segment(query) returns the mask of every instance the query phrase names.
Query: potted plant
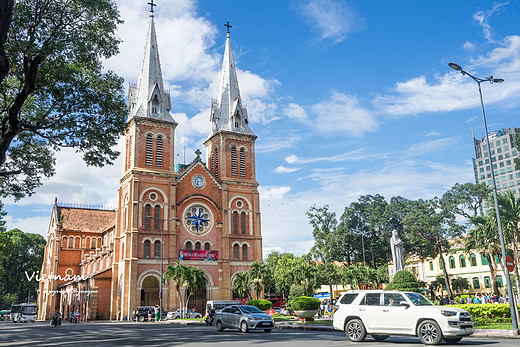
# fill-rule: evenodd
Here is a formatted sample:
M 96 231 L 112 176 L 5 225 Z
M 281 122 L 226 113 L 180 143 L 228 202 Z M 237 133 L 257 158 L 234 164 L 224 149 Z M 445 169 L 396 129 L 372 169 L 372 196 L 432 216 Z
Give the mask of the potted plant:
M 316 315 L 320 306 L 320 300 L 316 298 L 308 297 L 299 297 L 291 301 L 291 307 L 294 311 L 297 316 L 303 321 L 312 321 L 314 316 Z

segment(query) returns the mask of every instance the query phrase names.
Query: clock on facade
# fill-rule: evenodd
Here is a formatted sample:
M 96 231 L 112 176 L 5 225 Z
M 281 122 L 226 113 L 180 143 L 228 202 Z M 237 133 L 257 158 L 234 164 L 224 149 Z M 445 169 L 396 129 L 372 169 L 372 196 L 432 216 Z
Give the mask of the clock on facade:
M 193 183 L 195 187 L 200 188 L 202 188 L 204 185 L 205 184 L 204 179 L 202 176 L 195 176 L 193 179 Z
M 199 235 L 203 234 L 207 232 L 211 229 L 212 223 L 212 219 L 211 212 L 205 207 L 201 205 L 196 204 L 190 206 L 185 210 L 183 219 L 185 227 L 190 233 Z

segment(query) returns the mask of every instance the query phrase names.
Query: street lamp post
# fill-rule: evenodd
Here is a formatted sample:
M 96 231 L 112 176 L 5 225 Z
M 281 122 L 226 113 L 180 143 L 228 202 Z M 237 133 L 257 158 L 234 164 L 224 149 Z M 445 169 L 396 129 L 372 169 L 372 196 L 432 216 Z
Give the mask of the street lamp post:
M 481 78 L 476 77 L 463 70 L 462 67 L 454 63 L 447 64 L 453 69 L 461 72 L 462 75 L 466 75 L 473 79 L 478 85 L 481 107 L 486 138 L 488 155 L 491 170 L 491 176 L 493 184 L 493 193 L 500 241 L 502 258 L 505 261 L 507 255 L 502 227 L 498 202 L 497 190 L 491 153 L 490 144 L 485 113 L 481 87 L 481 82 L 501 83 L 505 80 L 499 78 L 495 78 L 492 76 Z M 504 265 L 504 269 L 509 297 L 509 301 L 512 320 L 513 325 L 513 329 L 518 330 L 518 325 L 515 306 L 516 306 L 514 291 L 512 289 L 511 283 L 509 275 L 509 270 Z
M 159 221 L 160 223 L 161 238 L 160 255 L 161 262 L 160 269 L 160 296 L 159 294 L 160 304 L 159 319 L 162 320 L 162 306 L 163 286 L 163 233 L 163 229 L 164 222 L 170 221 L 172 220 L 176 220 L 178 221 L 179 219 L 175 217 L 167 219 L 162 219 L 156 218 L 149 216 L 145 216 L 145 218 L 152 219 L 155 221 Z

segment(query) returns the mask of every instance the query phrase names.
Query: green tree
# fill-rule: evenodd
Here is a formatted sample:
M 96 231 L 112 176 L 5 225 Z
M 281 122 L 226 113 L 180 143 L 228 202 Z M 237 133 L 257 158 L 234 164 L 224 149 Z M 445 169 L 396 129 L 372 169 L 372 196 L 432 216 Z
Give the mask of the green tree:
M 419 200 L 413 202 L 413 208 L 407 214 L 404 221 L 409 239 L 413 239 L 420 238 L 424 244 L 424 248 L 417 250 L 422 258 L 431 257 L 438 255 L 441 263 L 445 283 L 449 296 L 453 297 L 446 265 L 444 260 L 443 253 L 450 251 L 450 245 L 448 240 L 458 238 L 462 233 L 463 227 L 456 223 L 455 216 L 453 212 L 442 208 L 438 198 L 427 200 Z
M 170 279 L 174 285 L 178 295 L 181 309 L 181 315 L 184 316 L 183 312 L 187 312 L 190 296 L 205 288 L 207 284 L 207 279 L 204 270 L 196 267 L 181 264 L 178 260 L 174 265 L 168 265 L 167 269 L 163 276 L 163 283 Z M 183 289 L 182 294 L 181 289 Z
M 37 234 L 25 233 L 17 228 L 6 232 L 0 232 L 0 249 L 2 252 L 0 255 L 0 308 L 8 306 L 14 303 L 10 301 L 25 302 L 29 297 L 29 300 L 35 300 L 37 296 L 37 292 L 39 284 L 36 278 L 42 266 L 46 241 L 41 235 Z
M 505 194 L 500 194 L 498 197 L 501 219 L 504 229 L 504 233 L 509 242 L 512 246 L 513 250 L 513 255 L 515 267 L 514 268 L 514 275 L 516 283 L 516 287 L 520 289 L 519 263 L 520 265 L 520 252 L 519 248 L 520 242 L 520 198 L 516 197 L 512 190 L 508 190 Z
M 112 163 L 119 153 L 113 149 L 124 130 L 127 112 L 123 92 L 123 79 L 111 72 L 103 72 L 102 60 L 117 54 L 120 40 L 116 37 L 116 27 L 121 21 L 113 0 L 19 0 L 15 2 L 9 0 L 2 2 L 0 30 L 0 92 L 2 99 L 0 110 L 0 197 L 9 195 L 17 199 L 31 193 L 47 178 L 54 174 L 54 151 L 64 147 L 72 147 L 83 153 L 83 159 L 89 165 L 101 166 Z
M 296 257 L 291 253 L 287 253 L 271 252 L 266 259 L 265 263 L 270 270 L 274 291 L 279 294 L 283 297 L 286 298 L 289 293 L 292 282 L 292 277 L 291 279 L 290 272 L 298 265 L 305 261 L 301 257 Z
M 498 288 L 497 277 L 497 273 L 498 267 L 495 259 L 500 258 L 501 254 L 500 242 L 497 223 L 495 213 L 493 212 L 487 215 L 476 216 L 471 219 L 471 223 L 476 226 L 469 233 L 465 241 L 464 249 L 468 254 L 474 250 L 485 254 L 488 261 L 488 265 L 490 269 L 493 291 L 497 296 L 500 295 Z
M 353 264 L 345 268 L 340 271 L 340 280 L 342 285 L 345 286 L 350 285 L 354 289 L 360 289 L 360 284 L 365 284 L 374 283 L 374 274 L 376 270 L 371 269 L 370 267 L 358 264 Z
M 242 298 L 246 298 L 250 301 L 252 299 L 250 291 L 251 289 L 251 283 L 249 274 L 248 270 L 244 272 L 236 274 L 233 280 L 233 291 L 237 294 Z
M 306 262 L 300 262 L 289 274 L 293 283 L 290 290 L 292 296 L 293 292 L 293 285 L 299 285 L 303 291 L 305 296 L 312 296 L 313 290 L 320 287 L 320 281 L 318 269 L 314 266 Z
M 445 193 L 443 195 L 440 201 L 442 207 L 446 210 L 455 212 L 457 214 L 469 219 L 481 213 L 484 201 L 489 200 L 490 196 L 491 190 L 487 185 L 481 183 L 479 184 L 469 183 L 461 184 L 457 183 Z
M 458 277 L 453 279 L 452 279 L 451 283 L 453 291 L 456 293 L 462 293 L 462 291 L 467 289 L 471 286 L 466 278 L 462 278 Z
M 260 294 L 264 286 L 268 279 L 269 271 L 266 265 L 262 264 L 257 261 L 253 261 L 250 266 L 249 275 L 250 284 L 252 285 L 256 292 L 256 299 L 259 299 Z
M 418 281 L 410 271 L 403 270 L 396 272 L 393 278 L 391 283 L 384 290 L 391 290 L 408 291 L 420 293 Z

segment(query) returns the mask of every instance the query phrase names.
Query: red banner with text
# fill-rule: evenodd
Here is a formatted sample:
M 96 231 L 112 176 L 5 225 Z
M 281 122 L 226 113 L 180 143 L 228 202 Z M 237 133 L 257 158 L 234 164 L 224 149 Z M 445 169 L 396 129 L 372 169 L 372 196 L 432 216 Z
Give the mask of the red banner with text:
M 218 259 L 218 251 L 210 250 L 179 250 L 179 260 L 187 260 L 210 261 L 217 261 Z

